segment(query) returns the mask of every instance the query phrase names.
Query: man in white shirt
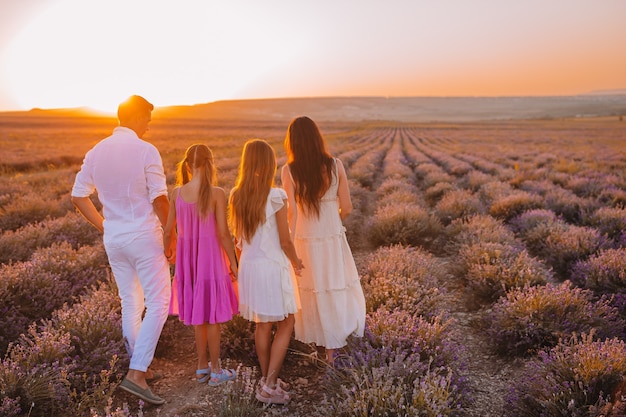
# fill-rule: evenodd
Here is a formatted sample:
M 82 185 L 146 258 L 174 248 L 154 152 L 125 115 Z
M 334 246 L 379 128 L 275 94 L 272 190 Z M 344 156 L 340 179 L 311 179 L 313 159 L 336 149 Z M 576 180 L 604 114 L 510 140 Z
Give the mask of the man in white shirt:
M 141 139 L 148 128 L 154 106 L 142 97 L 134 95 L 118 106 L 119 126 L 114 129 L 113 134 L 96 144 L 86 155 L 81 168 L 76 177 L 72 192 L 72 202 L 83 216 L 103 234 L 104 245 L 119 292 L 122 309 L 122 329 L 130 359 L 129 371 L 119 387 L 149 403 L 159 405 L 166 401 L 151 392 L 147 382 L 157 376 L 149 368 L 164 324 L 167 318 L 171 291 L 169 264 L 164 254 L 162 228 L 167 219 L 169 208 L 165 175 L 160 154 L 155 146 Z M 103 214 L 99 214 L 90 197 L 96 191 L 103 206 Z

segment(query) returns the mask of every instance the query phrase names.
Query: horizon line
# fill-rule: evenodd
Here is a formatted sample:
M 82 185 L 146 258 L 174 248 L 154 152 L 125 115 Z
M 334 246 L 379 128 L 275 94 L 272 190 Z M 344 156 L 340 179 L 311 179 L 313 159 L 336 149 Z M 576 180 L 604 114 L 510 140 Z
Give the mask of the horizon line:
M 176 107 L 189 107 L 220 103 L 250 101 L 294 100 L 335 99 L 347 99 L 351 98 L 368 99 L 409 99 L 413 98 L 434 99 L 480 99 L 487 98 L 491 99 L 508 98 L 558 98 L 588 96 L 607 96 L 626 95 L 626 88 L 620 88 L 616 89 L 611 89 L 593 90 L 588 92 L 575 94 L 554 94 L 532 95 L 408 95 L 404 96 L 398 95 L 340 95 L 318 96 L 293 96 L 271 97 L 243 98 L 224 99 L 188 104 L 177 104 L 155 105 L 155 109 L 160 109 Z M 0 113 L 22 113 L 42 111 L 86 111 L 98 113 L 115 115 L 115 111 L 110 111 L 100 110 L 87 105 L 82 106 L 64 107 L 33 107 L 29 109 L 14 109 L 0 110 Z

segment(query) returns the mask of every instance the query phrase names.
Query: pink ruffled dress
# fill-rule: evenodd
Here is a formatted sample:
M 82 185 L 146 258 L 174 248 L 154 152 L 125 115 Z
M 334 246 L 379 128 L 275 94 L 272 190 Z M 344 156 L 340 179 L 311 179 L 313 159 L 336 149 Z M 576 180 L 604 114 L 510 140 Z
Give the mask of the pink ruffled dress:
M 195 203 L 187 203 L 178 193 L 175 204 L 176 210 L 178 238 L 174 281 L 172 285 L 172 297 L 170 307 L 170 314 L 177 315 L 182 322 L 187 325 L 193 325 L 223 323 L 232 319 L 233 315 L 238 314 L 238 303 L 236 291 L 229 274 L 229 262 L 222 248 L 218 238 L 215 216 L 212 211 L 206 219 L 201 219 L 197 212 Z

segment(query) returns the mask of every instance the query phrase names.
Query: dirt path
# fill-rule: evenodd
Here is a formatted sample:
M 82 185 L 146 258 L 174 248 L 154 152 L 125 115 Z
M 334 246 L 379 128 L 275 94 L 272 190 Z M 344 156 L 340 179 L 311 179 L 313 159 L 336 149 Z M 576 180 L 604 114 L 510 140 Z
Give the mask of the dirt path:
M 468 367 L 466 374 L 469 384 L 473 388 L 474 403 L 468 411 L 465 417 L 502 417 L 505 405 L 505 398 L 512 383 L 522 368 L 522 363 L 503 358 L 492 353 L 484 334 L 479 331 L 472 323 L 479 313 L 457 312 L 452 314 L 456 322 L 457 337 L 456 341 L 465 348 L 466 356 L 464 360 Z
M 464 347 L 463 362 L 467 364 L 465 376 L 473 390 L 473 403 L 463 417 L 499 417 L 503 415 L 507 393 L 523 366 L 522 361 L 503 358 L 492 353 L 485 335 L 476 324 L 481 314 L 480 310 L 472 307 L 466 291 L 453 279 L 447 283 L 447 310 L 454 321 L 452 336 L 455 342 Z M 227 393 L 227 387 L 211 387 L 206 384 L 198 384 L 195 380 L 196 355 L 193 329 L 185 326 L 172 316 L 165 326 L 152 367 L 164 373 L 165 378 L 152 384 L 153 390 L 168 401 L 161 407 L 144 405 L 143 416 L 175 417 L 217 416 L 219 404 L 224 403 Z M 300 345 L 294 348 L 293 343 L 285 361 L 281 377 L 292 384 L 293 400 L 286 406 L 275 406 L 264 410 L 260 408 L 255 410 L 255 415 L 310 416 L 313 409 L 323 398 L 321 387 L 325 369 L 317 364 L 316 360 L 307 356 Z M 256 362 L 250 357 L 231 358 L 226 366 L 231 367 L 241 366 L 240 373 L 247 375 L 237 380 L 258 380 Z M 136 398 L 120 390 L 115 390 L 114 407 L 123 408 L 124 403 L 128 404 L 132 416 L 138 415 L 138 403 Z M 358 265 L 362 254 L 356 255 Z
M 217 415 L 218 405 L 224 402 L 227 394 L 227 386 L 211 387 L 206 384 L 198 384 L 195 379 L 196 358 L 194 337 L 192 328 L 186 327 L 174 318 L 170 318 L 166 324 L 157 354 L 153 362 L 153 368 L 163 373 L 166 377 L 152 384 L 153 391 L 168 401 L 161 407 L 143 405 L 143 416 L 187 417 L 212 416 Z M 286 406 L 274 406 L 265 410 L 258 408 L 259 415 L 304 416 L 308 415 L 314 404 L 318 403 L 323 397 L 318 387 L 325 371 L 315 364 L 316 360 L 310 360 L 302 353 L 290 351 L 285 361 L 281 377 L 292 384 L 293 400 Z M 119 389 L 114 392 L 114 411 L 116 407 L 123 409 L 125 402 L 134 417 L 138 414 L 138 402 L 136 398 Z M 231 358 L 223 365 L 234 368 L 241 365 L 240 373 L 246 373 L 244 380 L 251 374 L 255 382 L 258 377 L 254 362 L 249 358 Z

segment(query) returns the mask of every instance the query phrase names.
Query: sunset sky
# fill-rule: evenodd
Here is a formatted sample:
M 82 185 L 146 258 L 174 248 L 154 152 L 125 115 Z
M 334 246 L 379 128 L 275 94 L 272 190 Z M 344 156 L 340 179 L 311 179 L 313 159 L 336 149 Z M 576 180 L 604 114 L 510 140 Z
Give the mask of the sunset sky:
M 626 88 L 626 0 L 294 0 L 0 0 L 0 111 L 85 106 L 113 112 L 120 101 L 132 94 L 141 94 L 158 106 L 205 103 L 220 100 L 247 98 L 339 96 L 489 96 L 572 95 Z

